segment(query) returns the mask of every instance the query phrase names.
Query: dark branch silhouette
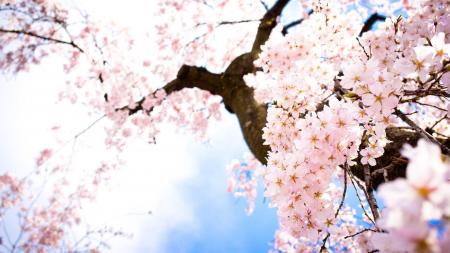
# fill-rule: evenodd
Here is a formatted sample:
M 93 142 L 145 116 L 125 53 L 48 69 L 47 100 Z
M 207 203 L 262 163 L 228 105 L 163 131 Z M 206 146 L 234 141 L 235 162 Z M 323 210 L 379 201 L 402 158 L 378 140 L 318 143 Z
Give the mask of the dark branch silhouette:
M 377 13 L 373 13 L 364 23 L 364 24 L 359 34 L 359 36 L 361 36 L 366 32 L 372 29 L 376 22 L 379 21 L 384 21 L 386 18 L 386 16 L 381 15 Z

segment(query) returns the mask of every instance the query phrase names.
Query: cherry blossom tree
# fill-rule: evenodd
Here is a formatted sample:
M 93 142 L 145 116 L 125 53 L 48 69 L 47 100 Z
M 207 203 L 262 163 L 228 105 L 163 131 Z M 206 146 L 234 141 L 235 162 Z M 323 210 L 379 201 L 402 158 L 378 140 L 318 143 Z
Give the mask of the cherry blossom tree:
M 233 161 L 230 165 L 229 191 L 249 200 L 248 214 L 252 212 L 258 179 L 264 186 L 264 195 L 277 210 L 279 229 L 275 235 L 274 252 L 450 252 L 450 128 L 450 2 L 443 0 L 392 1 L 350 0 L 329 1 L 311 0 L 278 0 L 270 3 L 254 0 L 174 0 L 158 1 L 158 24 L 143 42 L 156 44 L 158 49 L 144 54 L 135 50 L 143 41 L 136 41 L 127 28 L 94 20 L 81 10 L 51 0 L 0 0 L 0 70 L 9 74 L 24 72 L 53 54 L 61 57 L 67 81 L 61 89 L 60 100 L 87 106 L 108 123 L 103 146 L 112 153 L 82 179 L 68 182 L 71 170 L 55 147 L 43 149 L 31 174 L 23 179 L 9 173 L 0 176 L 0 219 L 7 210 L 19 213 L 21 235 L 9 245 L 0 243 L 7 251 L 44 252 L 65 248 L 69 252 L 89 251 L 96 252 L 102 248 L 89 242 L 82 248 L 66 239 L 67 231 L 81 222 L 79 210 L 84 203 L 95 199 L 95 194 L 124 162 L 113 157 L 127 148 L 127 141 L 134 136 L 144 137 L 152 145 L 157 145 L 158 133 L 163 123 L 170 123 L 203 139 L 210 122 L 221 118 L 219 109 L 223 106 L 237 117 L 244 138 L 252 154 L 243 162 Z M 52 191 L 47 201 L 33 205 L 32 183 L 43 173 L 51 174 Z M 363 213 L 363 219 L 355 219 L 355 208 L 345 202 L 348 187 L 354 187 Z M 87 238 L 93 233 L 123 235 L 115 230 L 87 232 Z M 285 9 L 294 9 L 295 15 L 287 15 Z

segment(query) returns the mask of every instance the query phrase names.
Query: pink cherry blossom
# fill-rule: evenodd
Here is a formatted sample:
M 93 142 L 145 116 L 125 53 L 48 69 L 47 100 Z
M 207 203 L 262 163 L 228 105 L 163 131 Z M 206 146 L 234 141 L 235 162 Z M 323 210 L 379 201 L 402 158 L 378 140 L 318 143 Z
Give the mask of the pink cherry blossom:
M 106 185 L 123 163 L 121 155 L 135 137 L 152 145 L 156 143 L 160 131 L 170 124 L 205 141 L 212 122 L 221 119 L 223 104 L 241 118 L 238 105 L 257 105 L 258 113 L 247 110 L 242 113 L 251 119 L 240 123 L 250 144 L 255 141 L 267 145 L 258 160 L 250 155 L 229 165 L 228 191 L 247 200 L 247 215 L 254 210 L 258 181 L 262 183 L 270 207 L 276 208 L 279 227 L 275 235 L 274 251 L 285 252 L 415 252 L 448 252 L 449 245 L 448 219 L 450 212 L 449 165 L 444 143 L 440 148 L 420 139 L 416 147 L 406 146 L 402 152 L 404 158 L 392 156 L 396 130 L 407 136 L 423 136 L 436 143 L 450 135 L 449 67 L 450 33 L 449 2 L 444 0 L 396 1 L 312 1 L 300 0 L 290 6 L 285 0 L 273 1 L 275 7 L 256 0 L 189 1 L 185 0 L 156 1 L 153 16 L 157 22 L 151 34 L 136 36 L 134 30 L 116 23 L 100 22 L 83 12 L 54 1 L 8 1 L 0 2 L 0 70 L 10 74 L 23 73 L 51 58 L 60 58 L 63 72 L 67 80 L 61 88 L 59 100 L 87 108 L 91 115 L 99 115 L 104 124 L 101 143 L 106 155 L 75 179 L 72 158 L 59 145 L 49 145 L 38 154 L 35 168 L 27 177 L 19 178 L 7 173 L 0 176 L 0 217 L 10 210 L 17 210 L 23 237 L 13 248 L 28 252 L 81 251 L 71 248 L 70 230 L 79 228 L 83 221 L 80 212 L 85 203 L 96 199 L 98 190 Z M 357 219 L 356 211 L 346 203 L 347 187 L 354 185 L 364 216 Z M 405 164 L 408 159 L 406 177 L 390 181 L 392 164 Z M 40 183 L 47 185 L 43 199 L 30 208 L 27 201 L 35 197 L 34 187 Z M 385 206 L 378 217 L 374 194 L 378 192 Z M 386 182 L 379 186 L 370 184 L 381 170 Z M 255 136 L 247 133 L 259 119 L 259 113 L 264 116 Z M 281 15 L 271 16 L 284 3 L 294 15 L 280 10 Z M 217 78 L 212 85 L 201 75 L 206 72 Z M 83 251 L 100 252 L 98 248 L 88 243 Z M 437 221 L 446 228 L 443 232 L 429 224 Z M 230 102 L 242 93 L 251 94 L 236 103 Z M 401 142 L 413 142 L 417 137 L 405 137 Z M 235 80 L 239 85 L 230 88 L 228 80 Z M 83 134 L 78 134 L 69 142 L 76 143 Z M 287 29 L 292 15 L 296 24 Z M 366 27 L 375 16 L 377 23 Z M 41 183 L 43 173 L 49 181 Z M 109 229 L 99 234 L 116 233 Z

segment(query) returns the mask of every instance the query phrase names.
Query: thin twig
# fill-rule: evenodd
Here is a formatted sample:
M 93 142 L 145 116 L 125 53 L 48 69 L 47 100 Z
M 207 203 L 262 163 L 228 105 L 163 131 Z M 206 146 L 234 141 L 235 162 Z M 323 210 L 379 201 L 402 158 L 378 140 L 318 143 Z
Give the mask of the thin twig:
M 216 27 L 218 27 L 222 25 L 229 25 L 238 24 L 254 22 L 259 22 L 262 20 L 260 19 L 247 19 L 245 20 L 226 21 L 221 21 L 216 23 Z M 197 24 L 196 27 L 204 25 L 206 25 L 209 23 L 202 22 Z
M 84 50 L 79 47 L 74 41 L 66 41 L 50 37 L 48 37 L 31 32 L 18 30 L 8 30 L 0 28 L 0 32 L 7 33 L 11 33 L 20 35 L 24 35 L 48 41 L 69 45 L 75 48 L 82 53 L 84 53 Z
M 319 253 L 326 252 L 327 252 L 326 246 L 325 246 L 327 241 L 330 236 L 330 233 L 327 233 L 326 237 L 322 240 L 322 245 L 319 251 Z
M 374 226 L 375 226 L 375 222 L 373 220 L 368 214 L 363 204 L 363 202 L 360 196 L 359 195 L 358 190 L 354 182 L 355 179 L 354 179 L 352 174 L 350 174 L 350 180 L 355 190 L 356 195 L 360 203 L 360 207 L 361 207 L 363 211 L 365 216 L 371 221 Z
M 366 55 L 367 59 L 370 59 L 370 57 L 368 53 L 367 54 L 366 50 L 360 41 L 358 37 L 356 37 L 356 41 L 357 40 L 359 45 L 363 50 L 364 54 Z
M 432 107 L 439 110 L 443 111 L 447 111 L 446 109 L 430 104 L 420 102 L 416 101 L 412 102 L 414 101 L 408 101 L 408 103 L 412 103 L 411 102 L 424 106 Z
M 394 163 L 393 165 L 392 163 L 384 167 L 374 170 L 371 174 L 371 176 L 377 176 L 379 174 L 383 174 L 383 176 L 386 172 L 395 168 Z
M 444 115 L 444 116 L 435 122 L 429 129 L 435 131 L 433 130 L 434 128 L 435 127 L 443 120 L 447 118 L 447 115 Z
M 347 189 L 347 172 L 348 166 L 349 165 L 345 164 L 344 171 L 344 188 L 341 201 L 337 210 L 336 209 L 335 218 L 337 218 L 345 200 Z
M 270 10 L 269 9 L 269 6 L 262 0 L 260 0 L 260 2 L 263 6 L 266 11 Z
M 416 90 L 404 90 L 403 92 L 405 96 L 413 96 L 424 97 L 429 95 L 443 97 L 449 97 L 450 95 L 450 93 L 449 93 L 444 90 L 439 89 L 435 89 L 427 90 L 420 89 Z
M 217 28 L 223 25 L 230 25 L 247 23 L 254 22 L 259 22 L 262 20 L 260 19 L 249 19 L 247 20 L 226 21 L 223 21 L 216 23 L 215 28 Z M 188 42 L 185 46 L 188 46 L 209 34 L 212 34 L 208 31 L 203 33 L 202 34 L 197 36 Z M 201 22 L 203 23 L 199 23 L 194 27 L 198 27 L 202 25 L 206 25 L 209 23 L 207 23 Z
M 13 245 L 10 237 L 8 232 L 6 228 L 5 222 L 1 222 L 3 223 L 3 227 L 2 225 L 6 238 L 11 246 L 12 245 Z
M 372 232 L 380 232 L 378 231 L 370 228 L 366 228 L 362 230 L 350 235 L 345 236 L 344 239 L 348 239 L 349 238 L 354 237 L 365 232 L 371 231 Z
M 300 19 L 293 21 L 285 25 L 282 30 L 282 34 L 285 35 L 286 35 L 289 29 L 302 23 L 303 22 L 305 18 L 300 18 Z M 308 15 L 311 15 L 313 12 L 313 10 L 309 10 L 311 11 L 308 11 Z
M 416 124 L 415 122 L 410 119 L 402 112 L 396 109 L 395 112 L 396 115 L 400 118 L 406 123 L 410 126 L 414 128 L 422 137 L 435 144 L 436 144 L 441 147 L 441 148 L 445 153 L 450 154 L 450 149 L 445 146 L 438 141 L 432 136 L 423 129 Z
M 106 115 L 105 113 L 103 116 L 102 114 L 102 116 L 98 118 L 94 121 L 88 126 L 86 128 L 79 132 L 75 135 L 74 135 L 73 139 L 76 139 L 87 131 L 100 121 L 107 116 Z

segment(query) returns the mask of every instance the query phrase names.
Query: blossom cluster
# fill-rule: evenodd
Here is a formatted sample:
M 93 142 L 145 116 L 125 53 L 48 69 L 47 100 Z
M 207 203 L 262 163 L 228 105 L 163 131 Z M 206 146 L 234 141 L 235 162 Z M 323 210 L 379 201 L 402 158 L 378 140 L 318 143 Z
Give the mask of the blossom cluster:
M 446 1 L 422 1 L 419 8 L 407 7 L 409 18 L 390 17 L 376 30 L 367 32 L 360 36 L 354 26 L 354 22 L 361 22 L 356 11 L 347 11 L 345 16 L 340 15 L 345 9 L 346 4 L 317 2 L 312 5 L 313 12 L 298 29 L 284 36 L 275 33 L 263 47 L 260 57 L 255 63 L 262 71 L 245 76 L 247 84 L 255 88 L 257 99 L 269 104 L 267 122 L 263 136 L 265 143 L 270 146 L 267 169 L 264 174 L 266 189 L 265 195 L 271 198 L 271 204 L 277 207 L 281 230 L 296 238 L 307 237 L 313 245 L 336 227 L 337 219 L 333 215 L 337 205 L 330 196 L 330 184 L 342 170 L 357 163 L 373 166 L 377 164 L 376 159 L 384 154 L 384 148 L 389 142 L 386 132 L 387 127 L 399 125 L 401 121 L 395 116 L 415 109 L 422 112 L 413 113 L 412 119 L 423 128 L 444 122 L 436 131 L 445 134 L 448 129 L 445 125 L 449 103 L 448 99 L 430 99 L 427 91 L 445 94 L 447 87 L 445 76 L 449 69 L 449 40 L 444 28 L 449 6 Z M 424 125 L 423 117 L 428 117 L 429 125 Z M 427 113 L 434 115 L 429 118 Z
M 0 175 L 0 201 L 1 199 L 0 206 L 0 222 L 5 211 L 10 208 L 17 205 L 21 200 L 23 196 L 24 186 L 22 181 L 18 179 L 7 173 Z
M 61 27 L 68 19 L 68 11 L 60 4 L 54 1 L 18 1 L 2 0 L 0 3 L 0 15 L 3 21 L 0 27 L 2 35 L 0 38 L 0 69 L 4 72 L 14 72 L 25 71 L 29 69 L 30 65 L 41 63 L 42 60 L 52 53 L 52 49 L 46 45 L 49 43 L 43 43 L 42 39 L 35 39 L 37 38 L 16 32 L 27 29 L 28 34 L 38 34 L 44 37 L 46 36 L 51 37 L 57 40 L 65 41 L 68 35 Z M 24 43 L 16 43 L 18 35 Z M 59 24 L 51 22 L 58 20 Z M 6 31 L 14 31 L 12 32 L 4 32 Z
M 273 245 L 273 249 L 269 252 L 273 253 L 288 252 L 286 253 L 305 252 L 317 252 L 324 248 L 328 249 L 333 252 L 369 252 L 375 250 L 371 238 L 375 231 L 362 224 L 361 220 L 368 222 L 367 217 L 358 220 L 355 209 L 349 207 L 344 205 L 336 215 L 337 225 L 329 228 L 327 236 L 321 240 L 316 241 L 306 236 L 295 236 L 284 230 L 280 229 L 276 231 Z M 338 199 L 342 197 L 342 189 L 338 187 L 332 187 L 331 192 L 332 197 Z
M 356 118 L 349 118 L 349 115 L 356 115 L 355 110 L 351 103 L 342 103 L 335 99 L 330 99 L 330 105 L 325 106 L 321 112 L 308 114 L 304 119 L 298 119 L 293 131 L 297 132 L 297 136 L 289 136 L 286 140 L 290 138 L 294 140 L 292 144 L 272 145 L 273 149 L 279 146 L 280 152 L 272 151 L 269 156 L 267 169 L 264 173 L 266 188 L 265 195 L 271 198 L 272 204 L 278 207 L 281 226 L 295 236 L 304 235 L 317 240 L 325 234 L 329 226 L 336 225 L 335 214 L 338 205 L 330 195 L 330 184 L 336 175 L 337 166 L 351 163 L 352 159 L 356 158 L 361 132 L 357 127 L 358 123 Z M 276 110 L 269 110 L 268 122 L 284 122 L 289 119 L 280 117 L 271 121 L 272 113 Z M 279 116 L 275 113 L 274 118 Z
M 227 170 L 229 174 L 227 190 L 228 192 L 233 193 L 234 196 L 238 198 L 245 198 L 248 204 L 246 210 L 247 216 L 253 213 L 255 205 L 255 201 L 257 196 L 257 178 L 259 171 L 263 169 L 262 166 L 256 158 L 249 154 L 244 155 L 245 162 L 239 162 L 238 160 L 234 160 L 227 166 Z
M 339 6 L 323 6 L 318 2 L 314 8 L 317 12 L 310 15 L 296 32 L 290 33 L 285 37 L 275 34 L 263 48 L 259 59 L 256 63 L 263 71 L 246 77 L 247 84 L 256 88 L 257 97 L 263 102 L 269 102 L 267 121 L 263 136 L 266 144 L 271 147 L 267 168 L 263 175 L 266 187 L 265 196 L 270 197 L 272 205 L 278 208 L 280 228 L 296 238 L 305 237 L 313 245 L 322 240 L 328 232 L 335 229 L 339 223 L 336 214 L 339 204 L 333 197 L 331 183 L 338 173 L 337 167 L 352 164 L 357 155 L 363 132 L 359 127 L 358 105 L 350 100 L 339 100 L 332 95 L 338 72 L 337 64 L 353 54 L 356 43 L 342 43 L 343 39 L 356 36 L 359 30 L 352 24 L 361 21 L 356 13 L 352 12 L 345 16 L 333 15 L 340 10 Z M 315 112 L 321 106 L 321 111 Z
M 367 228 L 356 223 L 354 211 L 344 204 L 347 180 L 355 181 L 353 173 L 355 167 L 375 169 L 390 142 L 387 133 L 389 127 L 400 127 L 416 131 L 430 139 L 450 135 L 450 3 L 444 0 L 392 1 L 366 1 L 344 0 L 334 1 L 300 0 L 298 12 L 303 21 L 284 35 L 282 24 L 274 28 L 254 63 L 257 71 L 244 76 L 245 83 L 254 89 L 256 100 L 267 105 L 267 123 L 263 130 L 264 144 L 270 147 L 265 168 L 260 173 L 265 185 L 265 195 L 278 210 L 280 229 L 276 236 L 274 249 L 283 252 L 316 252 L 325 247 L 333 251 L 365 252 L 374 250 L 429 251 L 448 251 L 448 229 L 441 230 L 448 225 L 448 163 L 439 160 L 439 149 L 421 141 L 416 149 L 408 148 L 403 154 L 410 159 L 406 179 L 382 185 L 379 192 L 386 202 L 386 210 L 373 227 Z M 60 247 L 69 228 L 79 223 L 78 211 L 85 201 L 95 199 L 95 193 L 119 165 L 117 152 L 121 152 L 132 137 L 143 137 L 154 144 L 161 124 L 168 122 L 204 138 L 210 119 L 220 119 L 221 98 L 197 89 L 185 89 L 167 94 L 163 86 L 173 80 L 182 64 L 205 66 L 212 71 L 223 71 L 231 60 L 250 49 L 265 6 L 259 1 L 236 0 L 206 1 L 171 0 L 158 2 L 157 7 L 160 21 L 156 27 L 156 37 L 146 36 L 142 42 L 156 44 L 157 51 L 143 47 L 148 54 L 140 54 L 141 45 L 132 38 L 132 31 L 113 24 L 94 23 L 52 1 L 0 1 L 0 17 L 5 21 L 0 24 L 0 70 L 15 73 L 28 70 L 32 64 L 38 64 L 53 52 L 65 55 L 64 70 L 69 80 L 59 98 L 88 106 L 92 112 L 108 119 L 104 143 L 113 158 L 109 163 L 102 163 L 76 184 L 69 183 L 70 169 L 66 163 L 55 165 L 49 170 L 40 168 L 56 155 L 53 149 L 44 149 L 36 160 L 38 171 L 50 173 L 53 179 L 49 201 L 32 209 L 25 207 L 22 226 L 28 242 L 18 245 L 26 252 L 51 250 Z M 233 162 L 230 166 L 229 191 L 249 200 L 248 213 L 252 212 L 256 195 L 256 160 L 246 156 L 246 163 Z M 0 177 L 1 203 L 0 212 L 20 203 L 23 183 L 7 174 Z M 364 31 L 364 21 L 372 13 L 384 13 L 387 19 L 370 31 Z M 376 209 L 371 211 L 366 219 L 375 220 Z M 360 187 L 364 193 L 373 190 L 367 185 Z M 394 241 L 391 248 L 386 248 L 386 241 Z M 230 36 L 216 36 L 220 31 Z M 229 32 L 238 27 L 239 33 Z
M 179 64 L 173 64 L 174 60 L 189 65 L 206 65 L 212 70 L 221 72 L 230 62 L 235 57 L 247 51 L 251 46 L 260 19 L 264 14 L 263 6 L 260 1 L 237 0 L 226 0 L 206 2 L 201 1 L 177 0 L 159 1 L 155 14 L 161 17 L 156 27 L 158 36 L 156 37 L 159 53 L 156 59 L 159 63 L 154 65 L 154 70 L 164 76 L 171 75 L 178 70 Z M 233 33 L 235 28 L 239 29 L 239 36 L 219 36 L 222 34 Z M 183 13 L 183 18 L 179 18 L 180 13 Z

